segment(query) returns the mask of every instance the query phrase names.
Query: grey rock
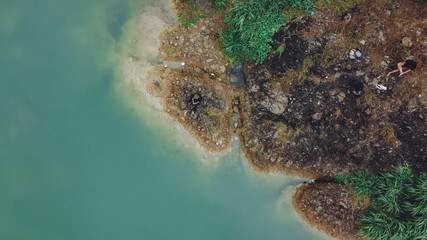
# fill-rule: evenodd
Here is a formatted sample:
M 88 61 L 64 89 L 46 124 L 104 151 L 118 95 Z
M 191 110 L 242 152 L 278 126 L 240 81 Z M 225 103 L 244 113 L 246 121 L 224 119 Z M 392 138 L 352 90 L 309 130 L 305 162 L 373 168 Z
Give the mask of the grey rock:
M 401 41 L 403 46 L 406 47 L 412 47 L 413 44 L 411 39 L 408 37 L 404 37 Z
M 321 112 L 317 112 L 319 113 L 312 114 L 311 117 L 315 120 L 321 120 L 323 113 Z
M 205 39 L 204 43 L 203 43 L 205 48 L 210 48 L 212 45 L 212 41 L 209 39 Z
M 234 66 L 229 70 L 229 74 L 228 75 L 230 84 L 234 87 L 244 87 L 245 83 L 244 76 L 242 70 L 242 66 L 239 64 L 238 64 Z
M 381 65 L 383 68 L 387 67 L 388 64 L 384 61 L 381 61 Z
M 181 47 L 183 45 L 185 41 L 185 38 L 182 34 L 180 37 L 179 35 L 178 43 Z
M 329 90 L 329 95 L 334 96 L 341 92 L 341 90 L 337 88 Z
M 237 113 L 238 111 L 239 113 L 239 108 L 235 105 L 233 107 L 233 112 Z
M 378 37 L 381 42 L 384 42 L 385 40 L 383 31 L 381 31 L 380 30 L 379 35 Z
M 271 112 L 275 114 L 280 114 L 284 113 L 285 110 L 288 102 L 288 99 L 284 92 L 276 89 L 271 90 L 268 95 L 262 100 L 260 104 L 266 108 Z
M 205 72 L 201 69 L 196 67 L 195 70 L 195 72 L 200 74 Z
M 356 76 L 361 76 L 365 75 L 365 72 L 357 70 L 356 72 Z
M 205 11 L 209 11 L 213 9 L 213 3 L 211 1 L 207 0 L 196 0 L 196 4 L 203 10 Z
M 342 92 L 338 94 L 337 98 L 339 102 L 341 102 L 345 99 L 346 95 L 344 92 Z

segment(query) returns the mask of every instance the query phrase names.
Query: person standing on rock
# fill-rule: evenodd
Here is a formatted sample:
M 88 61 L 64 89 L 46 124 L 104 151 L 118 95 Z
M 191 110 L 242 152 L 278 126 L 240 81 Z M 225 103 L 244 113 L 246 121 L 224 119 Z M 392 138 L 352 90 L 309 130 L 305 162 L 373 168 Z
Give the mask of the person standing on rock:
M 399 77 L 415 69 L 417 65 L 417 62 L 413 60 L 407 60 L 405 61 L 399 62 L 397 65 L 398 68 L 394 70 L 389 72 L 387 75 L 388 78 L 392 73 L 400 72 L 400 73 Z

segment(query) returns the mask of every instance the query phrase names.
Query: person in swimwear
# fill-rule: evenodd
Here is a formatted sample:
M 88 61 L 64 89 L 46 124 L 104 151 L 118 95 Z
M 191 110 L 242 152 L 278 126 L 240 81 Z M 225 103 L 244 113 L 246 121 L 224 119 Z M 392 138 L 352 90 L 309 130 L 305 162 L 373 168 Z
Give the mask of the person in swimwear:
M 389 72 L 387 75 L 388 78 L 392 73 L 400 72 L 399 77 L 407 73 L 408 73 L 413 70 L 417 67 L 417 62 L 413 60 L 408 60 L 400 62 L 397 65 L 398 68 L 394 70 Z

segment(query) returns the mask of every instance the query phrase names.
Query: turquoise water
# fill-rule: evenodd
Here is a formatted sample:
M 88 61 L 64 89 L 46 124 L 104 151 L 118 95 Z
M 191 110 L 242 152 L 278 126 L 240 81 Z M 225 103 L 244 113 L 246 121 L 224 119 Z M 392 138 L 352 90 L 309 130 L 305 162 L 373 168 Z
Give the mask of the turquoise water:
M 35 1 L 27 0 L 0 0 L 0 240 L 45 240 L 172 239 L 213 239 L 319 239 L 318 235 L 310 231 L 293 216 L 283 190 L 298 183 L 298 179 L 279 176 L 265 176 L 252 172 L 238 151 L 225 155 L 215 164 L 205 164 L 193 152 L 167 137 L 169 133 L 151 126 L 148 118 L 143 118 L 125 102 L 115 86 L 120 79 L 115 78 L 115 63 L 111 53 L 115 51 L 115 44 L 122 34 L 121 26 L 148 4 L 134 0 L 54 0 Z

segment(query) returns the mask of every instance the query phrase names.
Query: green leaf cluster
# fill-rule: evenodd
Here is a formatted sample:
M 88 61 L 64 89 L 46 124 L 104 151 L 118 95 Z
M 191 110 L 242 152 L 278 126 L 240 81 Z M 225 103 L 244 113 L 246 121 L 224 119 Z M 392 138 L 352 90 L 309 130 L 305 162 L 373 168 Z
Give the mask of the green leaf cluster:
M 228 0 L 210 0 L 214 5 L 217 10 L 221 8 L 226 7 L 226 4 L 230 1 Z
M 182 10 L 178 12 L 179 17 L 178 18 L 179 22 L 181 22 L 183 28 L 187 28 L 193 24 L 196 24 L 201 17 L 205 17 L 209 14 L 205 12 L 196 4 L 195 0 L 181 0 L 181 2 L 185 4 L 185 9 L 183 12 Z
M 289 5 L 290 4 L 292 8 L 294 8 L 302 10 L 309 10 L 314 4 L 317 0 L 291 0 L 293 1 L 289 1 Z
M 282 26 L 286 25 L 286 16 L 283 9 L 296 8 L 307 10 L 312 7 L 315 0 L 235 0 L 232 5 L 231 9 L 226 12 L 225 18 L 228 28 L 221 33 L 221 39 L 226 56 L 233 61 L 237 61 L 241 62 L 245 59 L 249 59 L 254 61 L 258 64 L 263 62 L 270 54 L 272 37 Z
M 368 239 L 376 239 L 380 240 L 391 239 L 407 239 L 416 240 L 427 239 L 427 174 L 414 175 L 408 166 L 398 166 L 387 172 L 380 173 L 376 174 L 366 170 L 359 171 L 351 175 L 347 174 L 337 175 L 334 179 L 351 185 L 353 191 L 356 196 L 368 196 L 372 203 L 361 217 L 361 230 L 359 234 Z

